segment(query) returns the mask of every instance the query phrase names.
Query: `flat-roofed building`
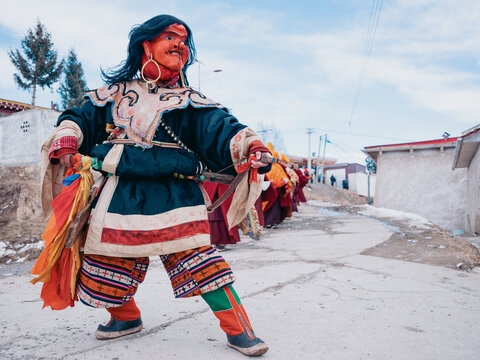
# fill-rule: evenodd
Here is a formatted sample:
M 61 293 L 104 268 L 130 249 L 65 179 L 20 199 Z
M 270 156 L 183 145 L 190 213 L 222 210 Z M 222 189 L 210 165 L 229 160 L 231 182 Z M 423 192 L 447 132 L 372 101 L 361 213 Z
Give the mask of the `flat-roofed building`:
M 467 171 L 465 208 L 466 214 L 466 230 L 471 233 L 480 234 L 480 155 L 479 151 L 480 137 L 480 124 L 467 130 L 457 139 L 453 163 L 452 167 L 455 172 L 460 171 Z
M 364 152 L 376 162 L 377 166 L 374 205 L 378 207 L 382 207 L 419 214 L 434 223 L 448 230 L 467 229 L 467 221 L 465 204 L 467 196 L 467 170 L 462 168 L 452 172 L 452 164 L 454 159 L 457 137 L 405 143 L 370 146 L 364 148 Z

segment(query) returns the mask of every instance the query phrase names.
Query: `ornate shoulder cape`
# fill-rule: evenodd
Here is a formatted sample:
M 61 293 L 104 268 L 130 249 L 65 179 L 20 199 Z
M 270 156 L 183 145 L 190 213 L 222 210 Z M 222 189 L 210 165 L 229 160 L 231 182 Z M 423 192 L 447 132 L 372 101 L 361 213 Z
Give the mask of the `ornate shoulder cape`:
M 138 145 L 145 148 L 152 148 L 152 140 L 164 113 L 177 109 L 183 109 L 190 105 L 197 108 L 208 107 L 224 108 L 223 106 L 206 97 L 202 94 L 190 88 L 165 88 L 159 87 L 157 93 L 149 93 L 145 82 L 138 80 L 131 81 L 109 85 L 87 92 L 85 96 L 91 100 L 96 106 L 103 106 L 109 102 L 113 103 L 112 109 L 112 113 L 115 125 L 124 129 L 129 139 L 133 140 Z

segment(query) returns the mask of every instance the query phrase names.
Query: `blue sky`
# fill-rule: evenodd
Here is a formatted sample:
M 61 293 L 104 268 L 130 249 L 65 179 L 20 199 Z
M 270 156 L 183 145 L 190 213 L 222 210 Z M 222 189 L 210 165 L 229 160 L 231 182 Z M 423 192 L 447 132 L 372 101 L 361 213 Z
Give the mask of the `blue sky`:
M 365 156 L 360 151 L 363 146 L 440 138 L 445 130 L 455 136 L 480 122 L 480 2 L 474 0 L 456 1 L 409 0 L 395 1 L 365 0 L 293 1 L 136 1 L 22 1 L 0 0 L 2 9 L 0 19 L 0 98 L 29 102 L 32 95 L 18 89 L 13 81 L 13 68 L 7 56 L 8 49 L 17 47 L 28 28 L 35 24 L 37 17 L 46 25 L 61 56 L 65 56 L 71 46 L 75 49 L 85 71 L 88 87 L 94 88 L 102 85 L 98 69 L 116 65 L 124 59 L 128 33 L 133 24 L 140 23 L 157 14 L 168 13 L 183 19 L 193 30 L 199 58 L 204 65 L 191 67 L 188 74 L 192 87 L 198 88 L 199 70 L 201 92 L 230 108 L 240 121 L 256 129 L 275 128 L 283 138 L 282 150 L 289 154 L 308 156 L 306 128 L 317 129 L 312 136 L 312 151 L 318 150 L 318 136 L 327 132 L 332 143 L 327 146 L 327 156 L 343 161 L 363 163 Z M 368 62 L 364 50 L 372 7 L 383 4 Z M 51 101 L 60 102 L 57 92 L 48 89 L 39 93 L 37 105 L 49 106 Z M 354 108 L 354 100 L 358 92 L 358 99 Z

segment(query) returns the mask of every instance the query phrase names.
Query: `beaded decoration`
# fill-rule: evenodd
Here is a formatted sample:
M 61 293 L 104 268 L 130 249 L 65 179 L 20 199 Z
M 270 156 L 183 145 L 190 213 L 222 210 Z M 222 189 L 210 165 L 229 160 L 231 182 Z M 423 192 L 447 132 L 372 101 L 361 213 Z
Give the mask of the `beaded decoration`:
M 196 155 L 194 151 L 193 151 L 185 145 L 169 126 L 166 124 L 161 120 L 160 120 L 159 124 L 167 133 L 173 141 L 179 145 L 182 149 L 187 151 L 195 155 Z

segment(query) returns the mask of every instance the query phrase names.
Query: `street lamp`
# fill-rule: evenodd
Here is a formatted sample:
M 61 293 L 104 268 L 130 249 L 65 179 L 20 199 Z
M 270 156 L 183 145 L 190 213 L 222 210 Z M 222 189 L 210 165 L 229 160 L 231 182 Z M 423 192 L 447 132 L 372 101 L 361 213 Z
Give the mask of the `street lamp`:
M 195 60 L 196 63 L 198 63 L 198 89 L 199 93 L 201 89 L 201 65 L 205 65 L 202 61 L 198 60 Z M 216 73 L 221 72 L 223 71 L 220 69 L 215 69 L 210 72 Z

